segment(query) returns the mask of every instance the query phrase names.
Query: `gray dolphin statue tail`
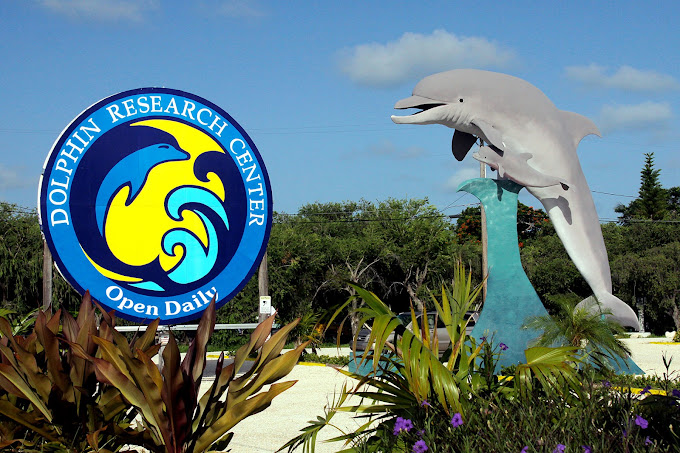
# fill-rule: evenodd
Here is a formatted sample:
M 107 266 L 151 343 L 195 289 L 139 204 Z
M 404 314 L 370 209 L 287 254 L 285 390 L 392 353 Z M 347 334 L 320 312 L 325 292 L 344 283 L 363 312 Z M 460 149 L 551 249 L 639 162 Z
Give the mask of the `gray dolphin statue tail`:
M 624 327 L 630 327 L 638 331 L 640 330 L 639 321 L 634 311 L 629 305 L 610 293 L 602 292 L 593 297 L 589 297 L 577 304 L 576 309 L 584 309 L 591 312 L 597 310 L 601 312 L 608 311 L 607 317 L 614 320 Z

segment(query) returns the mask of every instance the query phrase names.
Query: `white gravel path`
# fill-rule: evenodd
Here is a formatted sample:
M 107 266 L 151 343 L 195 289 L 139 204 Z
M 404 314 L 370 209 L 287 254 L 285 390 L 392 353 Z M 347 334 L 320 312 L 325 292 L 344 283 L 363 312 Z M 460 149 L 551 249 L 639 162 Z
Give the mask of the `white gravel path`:
M 663 363 L 663 356 L 666 355 L 667 359 L 672 359 L 670 370 L 672 377 L 680 378 L 680 343 L 672 343 L 668 338 L 634 338 L 622 340 L 631 348 L 631 357 L 646 374 L 655 375 L 662 377 L 666 370 Z
M 233 429 L 234 435 L 230 445 L 234 453 L 275 452 L 292 438 L 299 434 L 299 430 L 309 425 L 309 421 L 325 415 L 324 408 L 332 403 L 335 396 L 340 394 L 343 383 L 347 381 L 351 386 L 354 381 L 331 367 L 319 366 L 297 365 L 285 380 L 299 380 L 295 385 L 274 399 L 271 406 L 261 413 L 245 419 Z M 332 427 L 326 427 L 320 432 L 315 452 L 324 453 L 332 453 L 341 449 L 342 443 L 325 443 L 321 441 L 343 434 Z M 332 420 L 333 424 L 346 432 L 354 431 L 359 425 L 350 413 L 337 413 Z M 358 402 L 356 397 L 349 401 Z M 302 451 L 301 447 L 295 451 Z

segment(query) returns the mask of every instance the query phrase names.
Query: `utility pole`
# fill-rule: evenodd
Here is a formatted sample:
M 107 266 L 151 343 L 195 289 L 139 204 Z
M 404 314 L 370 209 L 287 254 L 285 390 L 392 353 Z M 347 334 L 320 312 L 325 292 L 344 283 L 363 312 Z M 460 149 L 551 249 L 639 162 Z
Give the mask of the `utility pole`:
M 43 258 L 43 279 L 42 283 L 43 297 L 42 310 L 46 311 L 51 308 L 52 304 L 53 267 L 52 256 L 46 241 L 43 240 L 44 251 Z
M 482 254 L 482 278 L 485 279 L 488 275 L 488 261 L 487 254 L 488 250 L 487 231 L 485 211 L 483 204 L 481 204 L 481 232 Z M 480 178 L 486 178 L 486 164 L 480 161 Z M 487 282 L 488 281 L 484 280 L 482 293 L 482 301 L 486 300 L 487 288 Z
M 262 322 L 270 316 L 269 309 L 265 313 L 262 307 L 271 307 L 271 298 L 269 298 L 268 289 L 268 278 L 267 255 L 266 250 L 258 269 L 258 275 L 259 301 L 259 315 L 258 322 Z

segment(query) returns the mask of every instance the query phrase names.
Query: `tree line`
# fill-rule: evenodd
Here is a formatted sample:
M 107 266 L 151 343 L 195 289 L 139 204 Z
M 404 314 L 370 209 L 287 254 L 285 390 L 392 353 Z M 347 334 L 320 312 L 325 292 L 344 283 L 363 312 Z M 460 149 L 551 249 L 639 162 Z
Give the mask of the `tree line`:
M 481 256 L 479 207 L 468 208 L 455 220 L 437 210 L 427 199 L 390 199 L 376 202 L 365 200 L 306 204 L 295 215 L 275 213 L 268 249 L 269 289 L 273 305 L 284 322 L 306 314 L 327 312 L 344 302 L 353 291 L 351 282 L 371 290 L 397 312 L 408 310 L 411 303 L 418 309 L 431 308 L 430 291 L 437 293 L 452 278 L 454 265 L 458 259 L 470 267 L 477 282 L 481 280 Z M 651 154 L 646 156 L 639 196 L 628 205 L 619 206 L 620 222 L 602 225 L 611 265 L 614 293 L 644 315 L 646 329 L 657 333 L 680 328 L 680 219 L 678 215 L 679 188 L 663 189 Z M 1 306 L 22 314 L 40 306 L 42 299 L 42 243 L 36 213 L 0 201 L 0 278 Z M 568 257 L 545 212 L 520 204 L 518 215 L 518 235 L 522 261 L 530 281 L 549 310 L 565 299 L 578 301 L 590 295 L 590 289 Z M 252 322 L 257 318 L 258 288 L 256 274 L 239 295 L 218 311 L 218 322 Z M 80 297 L 55 272 L 54 303 L 74 312 L 79 305 Z M 662 208 L 649 209 L 651 202 Z

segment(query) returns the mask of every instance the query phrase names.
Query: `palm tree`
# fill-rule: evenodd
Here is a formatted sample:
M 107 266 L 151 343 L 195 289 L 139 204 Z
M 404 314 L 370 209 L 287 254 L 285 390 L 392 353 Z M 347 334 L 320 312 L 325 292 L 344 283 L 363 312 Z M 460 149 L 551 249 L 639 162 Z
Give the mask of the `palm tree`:
M 581 308 L 576 308 L 577 303 L 568 297 L 556 297 L 551 301 L 555 302 L 557 310 L 554 316 L 534 316 L 527 319 L 522 328 L 542 331 L 541 335 L 533 341 L 533 346 L 553 347 L 558 346 L 573 346 L 582 348 L 602 366 L 602 358 L 618 362 L 619 359 L 624 360 L 630 355 L 630 350 L 616 335 L 623 333 L 624 329 L 610 317 L 611 313 L 607 310 L 594 312 Z

